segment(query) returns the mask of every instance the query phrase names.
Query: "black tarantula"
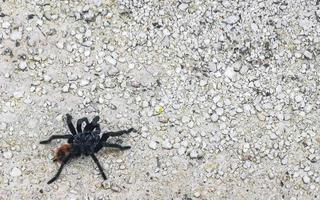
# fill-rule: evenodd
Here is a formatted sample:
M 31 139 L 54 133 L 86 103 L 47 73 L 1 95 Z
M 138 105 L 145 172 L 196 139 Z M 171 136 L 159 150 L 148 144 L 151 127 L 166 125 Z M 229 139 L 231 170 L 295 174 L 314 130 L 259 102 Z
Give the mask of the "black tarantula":
M 66 118 L 67 124 L 69 129 L 72 134 L 60 135 L 53 135 L 47 140 L 41 141 L 40 144 L 47 144 L 56 139 L 67 139 L 68 144 L 64 144 L 60 147 L 59 147 L 53 160 L 54 162 L 59 161 L 61 165 L 54 177 L 48 181 L 48 185 L 49 184 L 55 181 L 59 176 L 65 164 L 72 158 L 78 157 L 82 155 L 89 156 L 89 154 L 96 164 L 104 180 L 106 180 L 106 176 L 103 171 L 103 169 L 94 153 L 97 153 L 101 148 L 106 147 L 119 148 L 117 149 L 123 150 L 130 149 L 130 146 L 122 146 L 118 144 L 112 144 L 105 141 L 111 136 L 119 136 L 123 134 L 128 134 L 131 132 L 136 130 L 132 128 L 125 130 L 114 132 L 104 132 L 100 138 L 101 131 L 100 126 L 98 122 L 100 118 L 99 116 L 94 117 L 90 124 L 86 117 L 82 118 L 77 121 L 77 131 L 72 123 L 72 117 L 70 114 L 66 114 Z M 82 125 L 85 121 L 85 126 L 82 131 Z

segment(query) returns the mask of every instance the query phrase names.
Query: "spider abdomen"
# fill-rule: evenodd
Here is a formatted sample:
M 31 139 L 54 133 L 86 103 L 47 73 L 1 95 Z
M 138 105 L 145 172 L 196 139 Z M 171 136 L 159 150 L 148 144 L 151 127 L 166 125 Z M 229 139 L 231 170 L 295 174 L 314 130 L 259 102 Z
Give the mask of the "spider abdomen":
M 73 144 L 74 148 L 78 149 L 80 154 L 89 155 L 93 153 L 94 153 L 95 149 L 99 142 L 100 138 L 98 134 L 90 133 L 92 132 L 84 132 L 86 133 L 81 133 L 75 136 L 74 139 Z

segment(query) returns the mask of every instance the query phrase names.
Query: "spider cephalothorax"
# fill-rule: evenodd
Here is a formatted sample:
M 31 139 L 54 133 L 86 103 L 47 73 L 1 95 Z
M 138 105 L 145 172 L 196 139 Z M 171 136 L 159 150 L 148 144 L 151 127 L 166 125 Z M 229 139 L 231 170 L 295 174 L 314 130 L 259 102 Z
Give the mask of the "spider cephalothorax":
M 97 165 L 103 178 L 106 179 L 103 169 L 98 160 L 94 154 L 104 147 L 108 147 L 117 148 L 121 150 L 125 150 L 131 148 L 130 146 L 122 146 L 118 144 L 112 144 L 107 142 L 107 139 L 111 136 L 119 136 L 123 134 L 127 134 L 136 130 L 132 128 L 126 130 L 114 132 L 104 132 L 100 138 L 101 131 L 99 122 L 99 116 L 94 117 L 90 124 L 86 117 L 82 118 L 77 121 L 77 131 L 74 127 L 72 123 L 72 119 L 71 115 L 67 114 L 67 124 L 69 129 L 72 134 L 62 135 L 53 135 L 47 140 L 41 141 L 40 144 L 46 144 L 50 142 L 55 139 L 68 139 L 68 143 L 61 146 L 57 149 L 55 157 L 54 156 L 53 161 L 60 161 L 61 165 L 57 173 L 52 179 L 48 181 L 48 185 L 57 179 L 61 172 L 64 166 L 71 158 L 78 157 L 82 155 L 89 156 L 89 154 Z M 86 124 L 82 131 L 82 125 L 84 121 Z

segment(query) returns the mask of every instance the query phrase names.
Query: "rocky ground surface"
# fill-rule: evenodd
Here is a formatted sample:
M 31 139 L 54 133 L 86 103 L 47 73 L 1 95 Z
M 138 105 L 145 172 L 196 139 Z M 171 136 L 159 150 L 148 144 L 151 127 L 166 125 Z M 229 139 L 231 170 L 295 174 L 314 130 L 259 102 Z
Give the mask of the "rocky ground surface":
M 263 1 L 251 0 L 230 1 L 226 0 L 110 0 L 72 1 L 50 0 L 3 0 L 0 5 L 0 199 L 172 199 L 176 200 L 207 199 L 320 199 L 320 192 L 320 73 L 319 64 L 320 42 L 320 0 L 267 0 Z M 128 151 L 102 150 L 97 155 L 109 179 L 104 182 L 91 158 L 73 160 L 66 166 L 58 180 L 50 185 L 45 184 L 55 173 L 59 166 L 52 162 L 53 152 L 63 141 L 55 141 L 48 145 L 39 145 L 39 141 L 53 134 L 64 134 L 68 132 L 65 120 L 65 113 L 71 113 L 75 119 L 85 116 L 91 118 L 100 114 L 102 130 L 117 130 L 135 127 L 139 132 L 111 140 L 133 146 Z

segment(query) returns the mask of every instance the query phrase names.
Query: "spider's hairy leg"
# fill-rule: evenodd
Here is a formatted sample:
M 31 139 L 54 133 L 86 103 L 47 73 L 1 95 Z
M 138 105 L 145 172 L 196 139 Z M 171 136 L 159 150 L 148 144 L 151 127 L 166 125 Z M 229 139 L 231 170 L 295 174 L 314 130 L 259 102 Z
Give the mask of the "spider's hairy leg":
M 104 143 L 103 146 L 106 147 L 117 148 L 121 150 L 126 150 L 131 148 L 131 146 L 122 146 L 118 144 L 106 143 Z
M 82 133 L 82 123 L 85 122 L 87 126 L 89 123 L 88 118 L 86 117 L 84 117 L 80 119 L 77 121 L 77 131 L 78 133 Z
M 99 161 L 95 155 L 94 154 L 90 154 L 90 155 L 98 167 L 99 170 L 104 180 L 106 180 L 107 179 L 102 167 L 99 162 Z
M 66 120 L 68 127 L 70 131 L 73 135 L 76 135 L 76 131 L 74 126 L 72 122 L 72 116 L 70 114 L 66 114 Z
M 95 149 L 95 152 L 98 152 L 105 144 L 105 143 L 110 136 L 120 136 L 124 134 L 127 134 L 133 131 L 137 131 L 135 129 L 131 128 L 130 129 L 121 131 L 113 132 L 107 132 L 102 135 L 100 139 L 99 143 Z M 125 150 L 125 149 L 121 149 L 124 150 Z M 115 148 L 117 148 L 116 146 Z M 127 149 L 129 148 L 125 148 Z
M 115 136 L 120 136 L 124 134 L 129 134 L 131 132 L 135 132 L 137 131 L 133 128 L 129 128 L 131 129 L 125 130 L 114 132 L 105 132 L 107 133 L 103 134 L 102 139 L 105 134 L 106 134 L 106 135 L 114 137 Z
M 71 154 L 68 155 L 68 156 L 64 158 L 61 162 L 61 165 L 59 169 L 58 170 L 58 171 L 53 178 L 48 181 L 47 184 L 51 184 L 53 182 L 58 178 L 61 173 L 64 166 L 69 160 L 71 158 Z
M 47 140 L 40 141 L 40 144 L 47 144 L 51 142 L 52 140 L 59 139 L 68 139 L 73 138 L 73 135 L 68 134 L 66 135 L 55 135 L 49 136 L 51 137 Z
M 84 129 L 84 131 L 88 131 L 90 132 L 94 130 L 95 128 L 99 133 L 97 134 L 100 134 L 101 131 L 100 124 L 97 122 L 101 119 L 99 118 L 101 117 L 97 116 L 95 117 L 94 117 L 92 121 L 90 122 L 92 123 L 87 124 Z
M 100 119 L 100 117 L 99 116 L 95 116 L 92 120 L 91 124 L 94 125 L 96 125 Z

